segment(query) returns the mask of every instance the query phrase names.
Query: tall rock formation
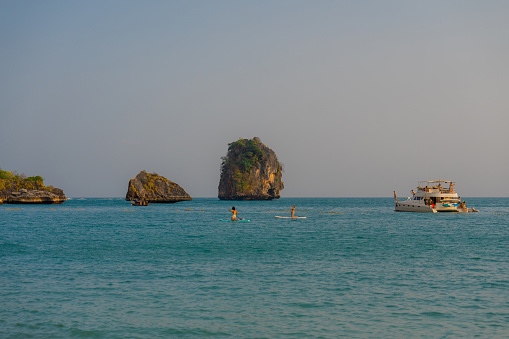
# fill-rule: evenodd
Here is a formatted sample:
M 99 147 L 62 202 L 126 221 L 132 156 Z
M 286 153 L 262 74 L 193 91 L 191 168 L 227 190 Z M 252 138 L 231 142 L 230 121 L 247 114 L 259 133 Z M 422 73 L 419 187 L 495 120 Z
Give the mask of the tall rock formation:
M 229 144 L 227 155 L 222 157 L 221 174 L 218 190 L 218 197 L 222 200 L 271 200 L 280 198 L 280 192 L 284 187 L 282 180 L 282 166 L 278 161 L 275 152 L 262 143 L 259 138 L 255 137 L 252 139 L 240 139 Z
M 152 203 L 173 203 L 183 201 L 192 200 L 188 193 L 179 185 L 155 173 L 147 173 L 146 171 L 142 171 L 134 178 L 130 179 L 128 189 L 126 196 L 126 200 L 131 201 L 136 200 L 140 200 Z

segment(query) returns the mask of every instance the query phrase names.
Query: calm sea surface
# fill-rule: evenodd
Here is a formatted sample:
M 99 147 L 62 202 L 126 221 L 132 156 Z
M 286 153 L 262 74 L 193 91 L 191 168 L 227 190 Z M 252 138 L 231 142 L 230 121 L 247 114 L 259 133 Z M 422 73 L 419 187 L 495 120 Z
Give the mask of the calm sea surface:
M 228 202 L 206 197 L 176 204 L 154 204 L 147 207 L 134 207 L 120 198 L 107 199 L 72 199 L 61 205 L 0 205 L 0 338 L 47 337 L 130 338 L 204 337 L 309 338 L 396 338 L 400 337 L 459 338 L 490 338 L 509 337 L 509 198 L 467 198 L 467 205 L 479 209 L 480 213 L 460 214 L 422 214 L 393 212 L 393 198 L 284 198 L 275 201 L 253 202 Z M 219 221 L 230 218 L 232 204 L 251 222 Z M 296 205 L 297 215 L 308 217 L 300 220 L 276 219 L 274 215 L 288 215 L 292 204 Z

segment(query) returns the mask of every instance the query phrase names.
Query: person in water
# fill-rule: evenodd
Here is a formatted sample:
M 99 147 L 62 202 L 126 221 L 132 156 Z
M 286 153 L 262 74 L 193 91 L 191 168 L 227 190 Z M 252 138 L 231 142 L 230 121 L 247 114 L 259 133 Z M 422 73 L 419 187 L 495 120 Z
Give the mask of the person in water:
M 237 220 L 237 211 L 234 206 L 233 206 L 231 210 L 229 208 L 229 211 L 233 213 L 231 220 L 233 221 Z
M 294 218 L 295 216 L 295 205 L 293 205 L 291 209 L 291 217 Z

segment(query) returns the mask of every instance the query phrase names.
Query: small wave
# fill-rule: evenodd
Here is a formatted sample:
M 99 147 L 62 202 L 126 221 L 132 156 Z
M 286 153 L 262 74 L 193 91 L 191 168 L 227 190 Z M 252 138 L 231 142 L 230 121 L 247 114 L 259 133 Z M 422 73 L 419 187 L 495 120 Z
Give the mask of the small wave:
M 226 332 L 209 330 L 207 329 L 197 328 L 183 329 L 173 328 L 169 328 L 162 332 L 166 335 L 187 336 L 229 336 L 232 334 Z
M 291 305 L 301 308 L 307 309 L 314 308 L 318 308 L 323 306 L 316 303 L 304 302 L 299 302 L 295 303 L 291 303 Z
M 26 253 L 29 247 L 22 245 L 14 243 L 9 243 L 5 242 L 7 243 L 0 243 L 0 253 L 5 254 L 9 254 L 7 253 L 13 254 Z
M 423 312 L 419 314 L 428 317 L 439 318 L 443 318 L 450 317 L 450 315 L 448 314 L 436 311 L 426 311 L 428 312 Z
M 94 330 L 84 330 L 76 328 L 71 328 L 70 330 L 71 336 L 82 337 L 102 337 L 106 334 L 105 333 L 104 331 Z

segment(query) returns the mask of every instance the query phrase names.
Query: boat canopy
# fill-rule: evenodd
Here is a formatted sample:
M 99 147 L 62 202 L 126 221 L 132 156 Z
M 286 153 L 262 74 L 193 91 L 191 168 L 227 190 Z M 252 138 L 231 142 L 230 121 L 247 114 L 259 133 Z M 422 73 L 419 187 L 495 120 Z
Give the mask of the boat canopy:
M 418 190 L 426 191 L 428 192 L 432 191 L 437 190 L 440 192 L 447 193 L 453 193 L 454 191 L 454 187 L 455 183 L 454 181 L 444 180 L 433 180 L 429 181 L 419 181 L 418 184 Z M 448 187 L 444 186 L 448 185 Z

